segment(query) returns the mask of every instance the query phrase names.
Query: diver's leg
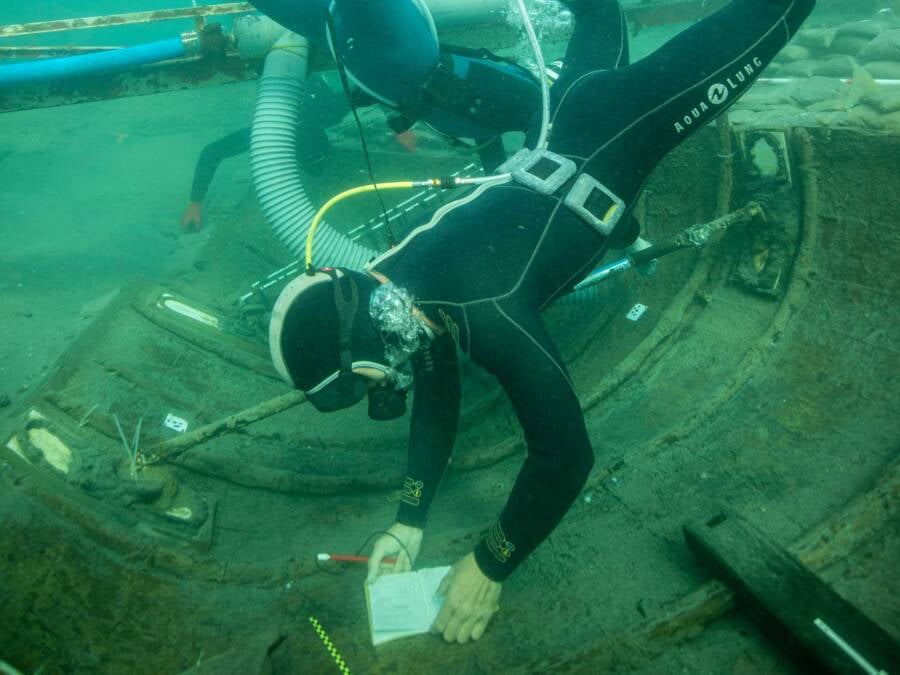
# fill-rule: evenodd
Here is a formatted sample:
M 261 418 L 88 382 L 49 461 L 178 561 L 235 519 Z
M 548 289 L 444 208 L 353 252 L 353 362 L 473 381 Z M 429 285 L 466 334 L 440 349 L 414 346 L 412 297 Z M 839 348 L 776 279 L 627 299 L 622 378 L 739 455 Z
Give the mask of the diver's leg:
M 593 70 L 607 70 L 621 68 L 629 65 L 629 51 L 627 25 L 624 13 L 619 0 L 562 0 L 562 3 L 575 15 L 575 28 L 568 44 L 564 62 L 564 71 L 575 71 L 579 74 Z
M 629 67 L 606 75 L 587 87 L 592 91 L 581 100 L 605 101 L 610 113 L 607 120 L 598 119 L 599 124 L 608 124 L 610 118 L 615 118 L 619 129 L 611 129 L 611 137 L 589 157 L 598 155 L 614 144 L 622 145 L 621 160 L 634 166 L 621 168 L 643 176 L 660 158 L 699 128 L 707 124 L 733 104 L 756 80 L 764 69 L 791 38 L 815 6 L 815 0 L 733 0 L 729 5 L 700 21 L 671 40 L 657 51 Z

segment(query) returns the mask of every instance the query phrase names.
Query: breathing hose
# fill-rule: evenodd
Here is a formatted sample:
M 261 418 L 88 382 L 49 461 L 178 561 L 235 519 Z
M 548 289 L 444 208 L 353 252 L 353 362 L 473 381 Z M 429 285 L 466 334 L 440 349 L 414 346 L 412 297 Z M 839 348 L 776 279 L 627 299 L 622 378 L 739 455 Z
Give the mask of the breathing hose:
M 316 210 L 308 196 L 299 172 L 296 159 L 297 125 L 303 112 L 302 105 L 309 47 L 305 39 L 293 33 L 285 33 L 266 58 L 264 72 L 260 79 L 251 137 L 251 169 L 260 206 L 276 235 L 291 252 L 300 255 Z M 376 255 L 376 251 L 351 240 L 342 233 L 322 222 L 320 216 L 320 260 L 323 264 L 358 269 Z
M 466 178 L 443 178 L 366 184 L 346 190 L 328 200 L 315 214 L 310 222 L 306 239 L 305 271 L 309 274 L 314 273 L 313 256 L 313 242 L 318 227 L 325 215 L 334 205 L 347 198 L 360 194 L 382 190 L 405 189 L 420 187 L 455 188 L 455 187 L 505 183 L 512 179 L 510 173 L 491 176 Z M 533 51 L 538 74 L 546 73 L 546 66 L 539 42 L 525 4 L 525 0 L 516 0 L 521 19 Z M 542 98 L 542 116 L 541 129 L 537 144 L 537 149 L 545 149 L 548 143 L 550 120 L 549 85 L 547 78 L 539 75 L 538 80 L 541 86 Z

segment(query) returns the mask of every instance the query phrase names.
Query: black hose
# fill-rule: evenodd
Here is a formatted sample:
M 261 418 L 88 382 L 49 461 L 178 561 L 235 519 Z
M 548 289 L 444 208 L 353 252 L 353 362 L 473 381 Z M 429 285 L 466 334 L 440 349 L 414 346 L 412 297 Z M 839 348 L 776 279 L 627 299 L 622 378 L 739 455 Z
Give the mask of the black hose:
M 661 240 L 647 248 L 628 255 L 634 266 L 640 266 L 666 255 L 682 249 L 692 247 L 691 243 L 683 233 L 680 233 L 667 237 Z

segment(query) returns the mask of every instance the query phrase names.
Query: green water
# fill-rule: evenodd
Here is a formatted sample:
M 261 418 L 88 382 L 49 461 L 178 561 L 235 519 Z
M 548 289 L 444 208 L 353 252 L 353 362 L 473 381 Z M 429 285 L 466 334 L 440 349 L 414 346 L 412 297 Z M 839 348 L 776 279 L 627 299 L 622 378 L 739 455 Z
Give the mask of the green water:
M 715 417 L 719 407 L 689 408 L 777 345 L 783 334 L 765 330 L 783 317 L 772 298 L 748 297 L 715 261 L 701 280 L 685 257 L 673 261 L 651 291 L 682 309 L 659 330 L 613 322 L 635 302 L 645 300 L 640 282 L 622 284 L 602 308 L 581 314 L 551 314 L 566 353 L 587 364 L 575 377 L 579 392 L 609 383 L 643 340 L 678 341 L 672 366 L 640 361 L 646 373 L 595 407 L 587 425 L 612 478 L 592 488 L 526 572 L 509 583 L 507 617 L 484 652 L 456 652 L 446 658 L 459 673 L 504 672 L 503 659 L 536 664 L 562 644 L 570 651 L 649 616 L 657 616 L 705 580 L 687 561 L 676 522 L 681 508 L 700 518 L 693 492 L 727 500 L 735 488 L 756 517 L 788 542 L 866 487 L 892 447 L 891 398 L 874 392 L 874 374 L 890 369 L 892 289 L 879 283 L 867 236 L 889 221 L 882 204 L 862 196 L 869 183 L 886 184 L 900 123 L 886 96 L 802 74 L 785 88 L 755 87 L 731 114 L 736 126 L 806 127 L 815 131 L 823 183 L 822 265 L 804 277 L 838 289 L 798 319 L 800 333 L 781 362 L 719 400 L 730 425 Z M 255 99 L 253 81 L 140 97 L 126 97 L 63 107 L 0 113 L 0 392 L 19 416 L 82 334 L 119 290 L 139 278 L 198 299 L 224 313 L 236 312 L 234 300 L 265 274 L 293 258 L 273 237 L 256 201 L 247 153 L 222 163 L 204 205 L 206 221 L 202 232 L 184 233 L 179 226 L 198 155 L 207 144 L 251 123 Z M 264 596 L 279 617 L 304 618 L 310 607 L 337 629 L 335 639 L 357 664 L 372 658 L 362 628 L 335 609 L 349 592 L 337 582 L 309 577 L 291 593 L 254 578 L 235 591 L 186 575 L 183 588 L 144 578 L 148 591 L 114 568 L 84 566 L 120 594 L 99 607 L 168 607 L 166 626 L 154 626 L 153 617 L 123 617 L 122 650 L 104 643 L 103 632 L 120 630 L 118 624 L 99 623 L 84 630 L 117 666 L 109 670 L 78 650 L 78 609 L 108 596 L 76 575 L 59 572 L 75 554 L 54 551 L 50 588 L 67 596 L 66 644 L 53 644 L 54 603 L 32 588 L 8 590 L 0 580 L 0 598 L 35 594 L 34 613 L 0 623 L 0 658 L 33 636 L 20 667 L 38 668 L 43 654 L 54 672 L 150 672 L 158 635 L 166 635 L 165 658 L 187 668 L 206 649 L 229 647 L 212 626 L 218 612 L 262 622 L 251 599 Z M 206 476 L 190 486 L 218 494 L 223 515 L 220 556 L 245 565 L 281 560 L 315 546 L 290 529 L 308 505 L 298 496 Z M 365 116 L 375 176 L 382 180 L 440 175 L 475 160 L 473 153 L 419 128 L 419 151 L 408 154 L 391 139 L 381 112 Z M 691 653 L 677 653 L 655 672 L 791 672 L 791 666 L 762 647 L 763 639 L 736 618 Z M 674 229 L 668 215 L 687 220 L 714 208 L 718 165 L 699 165 L 700 150 L 663 169 L 659 184 L 679 187 L 678 199 L 651 190 L 645 205 L 651 232 Z M 395 506 L 376 490 L 331 498 L 303 524 L 352 548 Z M 486 499 L 471 512 L 448 507 L 438 522 L 440 546 L 466 548 L 473 522 L 493 518 L 515 474 L 505 463 L 494 472 L 472 472 L 470 489 Z M 184 0 L 90 2 L 6 0 L 0 10 L 1 24 L 184 6 Z M 329 132 L 336 149 L 324 173 L 306 184 L 316 205 L 338 191 L 370 180 L 350 116 Z M 0 45 L 128 44 L 167 37 L 192 27 L 185 22 L 63 33 L 2 41 Z M 898 5 L 895 0 L 822 0 L 806 27 L 832 30 Z M 837 172 L 827 161 L 864 145 L 829 145 L 825 128 L 882 140 L 870 151 L 880 179 Z M 230 414 L 252 387 L 276 395 L 255 380 L 244 387 L 233 375 L 213 404 L 179 380 L 175 393 L 207 414 Z M 378 673 L 439 672 L 444 654 L 422 646 L 382 653 Z M 841 333 L 873 354 L 888 354 L 862 376 L 815 340 Z M 30 517 L 17 515 L 11 491 L 0 495 L 0 521 L 14 524 L 12 541 L 40 569 L 41 555 L 27 549 Z M 690 22 L 642 27 L 630 36 L 633 61 L 649 54 Z M 380 214 L 376 200 L 364 198 L 342 206 L 329 220 L 347 232 Z M 179 356 L 162 362 L 136 361 L 130 368 L 163 390 L 185 364 Z M 288 433 L 282 429 L 236 441 L 238 461 L 282 448 Z M 830 43 L 803 61 L 836 64 L 833 82 L 856 73 L 839 57 L 856 58 Z M 203 627 L 171 609 L 207 592 L 216 599 L 203 607 Z M 329 662 L 301 640 L 289 663 L 313 662 L 313 672 L 325 672 Z M 778 166 L 771 147 L 760 141 L 750 148 L 764 174 Z M 614 460 L 645 444 L 655 444 L 653 456 L 635 458 L 627 470 Z M 302 429 L 305 438 L 342 434 L 341 419 L 326 427 Z M 39 516 L 35 540 L 50 550 L 55 536 Z M 834 194 L 847 190 L 855 196 L 847 223 Z M 452 482 L 446 504 L 459 504 L 467 483 Z M 581 328 L 593 321 L 608 341 L 602 347 Z M 384 232 L 363 233 L 366 245 L 385 248 Z M 367 433 L 354 417 L 346 432 L 356 441 Z M 700 143 L 708 156 L 718 151 L 712 130 Z M 821 488 L 806 476 L 817 467 L 828 467 Z M 499 404 L 489 412 L 513 427 L 513 416 Z M 767 78 L 796 63 L 783 58 L 766 73 Z M 677 292 L 690 276 L 696 294 L 683 298 Z M 633 0 L 625 6 L 641 10 L 665 3 Z M 885 251 L 895 251 L 896 231 L 885 231 Z M 841 454 L 815 456 L 818 446 L 841 447 Z M 839 426 L 848 405 L 859 424 Z M 683 332 L 657 334 L 684 319 Z M 548 56 L 558 55 L 561 42 L 547 42 Z M 464 439 L 469 447 L 481 441 L 477 430 Z M 521 135 L 509 135 L 507 149 L 522 143 Z M 879 617 L 896 609 L 873 603 Z M 796 511 L 771 504 L 810 504 Z M 654 306 L 647 319 L 657 321 L 661 307 Z M 398 236 L 415 223 L 397 223 Z M 134 405 L 128 426 L 143 412 Z M 404 197 L 386 195 L 388 207 Z M 370 463 L 354 467 L 363 476 Z M 685 179 L 695 169 L 702 179 Z

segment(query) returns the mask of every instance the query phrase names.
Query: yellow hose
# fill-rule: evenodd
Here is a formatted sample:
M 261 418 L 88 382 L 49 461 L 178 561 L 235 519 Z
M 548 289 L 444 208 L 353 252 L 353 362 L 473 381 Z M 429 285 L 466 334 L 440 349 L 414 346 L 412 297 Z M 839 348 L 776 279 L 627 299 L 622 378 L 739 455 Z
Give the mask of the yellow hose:
M 311 222 L 306 240 L 306 268 L 308 273 L 313 269 L 312 258 L 313 240 L 318 226 L 328 211 L 337 203 L 349 197 L 377 190 L 404 189 L 429 185 L 434 185 L 434 181 L 402 181 L 372 184 L 367 184 L 346 190 L 329 199 L 316 213 Z

